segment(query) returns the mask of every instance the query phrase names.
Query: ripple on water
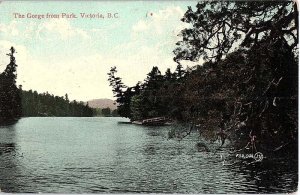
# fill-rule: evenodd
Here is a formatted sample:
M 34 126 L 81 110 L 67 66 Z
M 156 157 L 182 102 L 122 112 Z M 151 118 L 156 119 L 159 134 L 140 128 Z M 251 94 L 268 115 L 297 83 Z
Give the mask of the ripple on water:
M 221 155 L 226 156 L 228 148 L 215 152 L 197 152 L 194 145 L 200 140 L 195 136 L 188 137 L 179 142 L 175 140 L 167 140 L 168 127 L 144 127 L 136 125 L 121 124 L 117 121 L 127 121 L 120 118 L 24 118 L 12 128 L 0 128 L 0 188 L 7 192 L 42 192 L 65 193 L 261 193 L 290 192 L 297 187 L 297 172 L 287 168 L 289 162 L 280 160 L 271 162 L 272 166 L 254 165 L 246 165 L 232 157 L 225 159 L 233 165 L 223 167 Z M 5 147 L 1 151 L 1 144 L 11 144 L 12 147 Z

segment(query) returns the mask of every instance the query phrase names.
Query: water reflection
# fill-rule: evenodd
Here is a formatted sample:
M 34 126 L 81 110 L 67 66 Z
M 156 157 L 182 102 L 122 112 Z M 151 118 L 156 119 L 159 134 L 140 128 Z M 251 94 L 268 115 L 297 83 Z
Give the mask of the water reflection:
M 21 156 L 19 153 L 18 146 L 16 143 L 16 132 L 15 125 L 8 125 L 10 126 L 0 128 L 0 188 L 2 191 L 9 192 L 18 191 L 18 187 L 20 183 L 18 182 L 19 168 L 17 165 L 16 159 L 20 156 Z
M 298 180 L 298 172 L 297 167 L 298 167 L 296 159 L 267 157 L 261 162 L 257 162 L 246 160 L 238 160 L 233 158 L 226 158 L 231 162 L 235 162 L 228 166 L 223 166 L 229 171 L 234 172 L 238 175 L 242 175 L 244 180 L 240 183 L 242 188 L 247 188 L 247 192 L 256 193 L 289 193 L 293 192 L 297 190 Z
M 0 188 L 6 192 L 82 193 L 124 193 L 128 192 L 137 193 L 231 193 L 290 192 L 296 189 L 297 183 L 297 171 L 290 168 L 294 163 L 285 159 L 270 160 L 248 165 L 233 157 L 227 157 L 228 163 L 236 162 L 229 166 L 223 166 L 223 160 L 219 157 L 228 154 L 228 149 L 224 148 L 215 152 L 198 152 L 195 146 L 199 141 L 197 136 L 191 136 L 179 141 L 167 139 L 168 127 L 145 127 L 118 122 L 122 118 L 25 118 L 13 126 L 0 128 Z
M 16 146 L 15 148 L 15 143 L 0 143 L 0 156 L 4 157 L 2 156 L 4 155 L 11 152 L 15 152 Z
M 5 158 L 10 153 L 14 153 L 11 155 L 16 155 L 16 146 L 15 141 L 16 143 L 15 129 L 15 125 L 9 125 L 11 126 L 4 127 L 0 127 L 0 158 Z

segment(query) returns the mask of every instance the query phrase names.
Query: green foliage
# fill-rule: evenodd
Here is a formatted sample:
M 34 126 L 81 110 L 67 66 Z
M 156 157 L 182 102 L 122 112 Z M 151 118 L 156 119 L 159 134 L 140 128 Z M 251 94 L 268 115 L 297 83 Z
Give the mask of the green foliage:
M 133 95 L 132 88 L 126 87 L 123 83 L 120 77 L 117 77 L 116 74 L 117 72 L 116 67 L 112 67 L 109 73 L 108 74 L 109 77 L 108 80 L 110 84 L 109 84 L 112 88 L 113 89 L 114 97 L 116 97 L 116 101 L 119 105 L 118 106 L 118 113 L 121 115 L 119 116 L 127 117 L 131 118 L 131 113 L 130 104 L 131 98 Z
M 191 72 L 182 84 L 185 88 L 182 103 L 184 118 L 200 125 L 202 134 L 212 135 L 221 128 L 237 140 L 243 137 L 248 140 L 249 131 L 256 135 L 259 142 L 268 147 L 274 147 L 284 143 L 297 143 L 297 80 L 298 74 L 297 59 L 294 54 L 298 51 L 296 47 L 298 40 L 298 14 L 295 3 L 290 1 L 272 2 L 259 2 L 205 1 L 197 4 L 195 12 L 189 7 L 182 20 L 190 24 L 190 28 L 184 29 L 181 34 L 182 40 L 177 43 L 178 47 L 174 50 L 175 56 L 174 60 L 178 63 L 182 60 L 198 61 L 201 57 L 208 61 L 202 66 L 198 66 L 197 70 Z M 236 48 L 240 48 L 236 52 L 232 52 Z
M 111 113 L 112 117 L 119 117 L 120 116 L 117 109 L 113 110 Z
M 35 91 L 30 90 L 28 91 L 22 91 L 22 108 L 24 117 L 46 116 L 67 117 L 89 117 L 93 116 L 93 109 L 88 106 L 88 104 L 84 104 L 83 102 L 79 102 L 75 101 L 70 102 L 67 94 L 63 97 L 54 96 L 49 94 L 48 92 L 39 94 Z
M 143 102 L 143 97 L 140 93 L 139 95 L 134 95 L 131 99 L 131 103 L 130 105 L 132 113 L 132 118 L 131 118 L 133 121 L 140 120 L 144 119 L 144 112 L 146 109 L 142 106 L 144 105 Z
M 175 78 L 180 80 L 181 79 L 185 76 L 186 71 L 184 70 L 182 65 L 179 63 L 176 68 L 175 73 L 174 71 L 174 76 Z
M 108 108 L 103 108 L 101 111 L 103 116 L 104 116 L 106 117 L 111 116 L 111 109 L 107 107 Z
M 109 108 L 93 108 L 93 116 L 100 117 L 119 117 L 120 115 L 118 113 L 117 109 L 112 110 Z
M 100 117 L 102 116 L 102 109 L 100 108 L 93 108 L 93 116 Z
M 137 83 L 135 87 L 128 87 L 125 91 L 119 90 L 117 84 L 113 89 L 115 96 L 121 98 L 117 98 L 118 105 L 118 111 L 121 116 L 130 118 L 132 120 L 141 120 L 147 118 L 159 117 L 164 116 L 169 116 L 182 119 L 181 114 L 182 116 L 181 110 L 182 112 L 181 92 L 183 89 L 181 85 L 187 75 L 185 70 L 183 69 L 182 65 L 179 64 L 173 74 L 168 68 L 165 74 L 166 75 L 162 75 L 158 67 L 154 66 L 147 76 L 143 83 Z M 115 72 L 108 75 L 113 75 L 116 71 L 115 67 L 111 69 Z M 116 91 L 120 91 L 117 94 Z M 110 76 L 110 80 L 112 80 Z
M 177 43 L 177 47 L 174 51 L 175 55 L 174 60 L 177 62 L 184 59 L 186 60 L 197 61 L 201 56 L 206 60 L 214 59 L 219 60 L 234 49 L 238 45 L 250 48 L 262 40 L 268 42 L 273 41 L 279 37 L 283 38 L 289 45 L 292 49 L 298 44 L 298 13 L 296 3 L 292 1 L 203 1 L 198 3 L 194 11 L 190 6 L 181 20 L 191 25 L 181 32 L 182 40 Z
M 17 88 L 16 84 L 16 80 L 17 76 L 16 71 L 17 66 L 16 61 L 14 56 L 15 50 L 12 46 L 10 50 L 12 52 L 8 54 L 7 54 L 10 58 L 10 62 L 7 66 L 3 73 L 0 74 L 0 124 L 4 124 L 13 122 L 19 119 L 22 115 L 21 104 L 20 90 Z
M 86 116 L 93 116 L 93 110 L 87 105 L 82 102 L 78 102 L 76 101 L 70 102 L 67 94 L 63 97 L 54 96 L 47 93 L 39 94 L 35 91 L 30 90 L 26 91 L 22 90 L 22 86 L 16 87 L 16 77 L 17 79 L 16 69 L 17 67 L 15 58 L 14 56 L 15 50 L 12 46 L 11 53 L 7 55 L 10 56 L 10 62 L 2 74 L 0 74 L 0 124 L 4 124 L 13 122 L 23 116 L 25 117 L 44 116 L 75 116 L 79 117 Z
M 221 130 L 229 139 L 237 141 L 249 141 L 249 134 L 255 135 L 260 147 L 272 149 L 289 144 L 297 144 L 298 100 L 298 87 L 297 83 L 298 75 L 298 50 L 297 46 L 298 40 L 298 14 L 295 3 L 291 1 L 239 1 L 205 1 L 197 3 L 195 12 L 189 7 L 182 20 L 191 26 L 181 31 L 182 40 L 177 43 L 177 47 L 174 51 L 174 61 L 179 64 L 173 74 L 169 68 L 163 76 L 157 67 L 153 67 L 144 82 L 138 84 L 138 90 L 134 90 L 127 94 L 122 93 L 124 99 L 130 100 L 130 105 L 121 104 L 119 108 L 126 109 L 127 115 L 122 115 L 138 121 L 149 117 L 166 116 L 183 123 L 191 123 L 197 127 L 202 136 L 212 140 Z M 184 70 L 180 63 L 183 59 L 196 62 L 201 58 L 205 60 L 204 64 Z M 168 136 L 173 137 L 174 131 Z

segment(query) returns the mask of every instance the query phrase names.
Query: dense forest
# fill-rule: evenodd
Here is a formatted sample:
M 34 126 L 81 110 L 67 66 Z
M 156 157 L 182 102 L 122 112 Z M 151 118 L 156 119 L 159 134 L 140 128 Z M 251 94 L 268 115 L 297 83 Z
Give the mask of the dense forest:
M 89 117 L 93 116 L 94 110 L 87 105 L 83 102 L 78 102 L 75 100 L 70 102 L 67 94 L 63 97 L 51 95 L 48 92 L 40 94 L 35 91 L 30 90 L 28 91 L 24 91 L 20 89 L 22 92 L 22 109 L 23 115 L 21 115 L 25 117 L 40 116 L 46 116 L 67 117 L 65 116 L 74 117 Z
M 146 79 L 132 87 L 126 86 L 118 76 L 116 67 L 112 67 L 108 75 L 118 105 L 118 111 L 121 116 L 129 118 L 133 121 L 154 117 L 168 117 L 180 123 L 192 125 L 204 137 L 211 139 L 216 135 L 221 135 L 223 139 L 229 139 L 235 142 L 247 143 L 250 139 L 251 143 L 255 142 L 259 148 L 272 152 L 284 151 L 288 154 L 287 148 L 296 148 L 298 141 L 297 137 L 298 129 L 298 15 L 296 3 L 291 1 L 204 1 L 197 4 L 196 8 L 189 7 L 181 20 L 190 26 L 180 32 L 181 40 L 176 44 L 174 61 L 179 65 L 173 73 L 169 68 L 165 73 L 161 73 L 158 67 L 154 67 L 147 75 Z M 205 62 L 196 66 L 183 68 L 181 62 L 185 60 L 197 62 L 202 58 Z M 188 135 L 193 127 L 172 135 L 180 136 Z
M 111 108 L 107 107 L 105 108 L 93 108 L 93 116 L 104 117 L 119 117 L 120 115 L 118 113 L 117 109 L 113 109 L 113 111 Z
M 44 93 L 40 94 L 35 91 L 30 90 L 26 91 L 22 90 L 22 86 L 16 87 L 17 72 L 16 74 L 17 67 L 16 60 L 14 56 L 15 50 L 12 46 L 9 54 L 7 54 L 10 58 L 10 62 L 7 66 L 5 70 L 0 75 L 0 125 L 4 125 L 14 123 L 21 117 L 49 116 L 56 116 L 61 117 L 65 116 L 84 117 L 89 117 L 94 115 L 95 110 L 89 107 L 86 103 L 74 101 L 69 101 L 67 93 L 64 97 L 53 96 L 48 93 Z

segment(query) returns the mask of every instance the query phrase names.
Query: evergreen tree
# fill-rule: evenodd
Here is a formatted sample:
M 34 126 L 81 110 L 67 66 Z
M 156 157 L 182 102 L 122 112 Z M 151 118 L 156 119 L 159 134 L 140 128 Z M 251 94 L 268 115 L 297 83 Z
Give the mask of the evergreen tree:
M 180 80 L 181 79 L 185 76 L 185 72 L 182 65 L 179 63 L 178 64 L 174 73 L 175 78 Z
M 93 109 L 89 107 L 89 105 L 82 102 L 78 102 L 74 100 L 74 101 L 70 102 L 67 93 L 64 97 L 60 97 L 49 94 L 48 92 L 39 94 L 38 92 L 30 90 L 26 91 L 22 90 L 22 104 L 23 116 L 27 117 L 44 116 L 70 117 L 90 117 L 94 115 Z
M 249 136 L 256 137 L 259 149 L 265 148 L 269 151 L 276 152 L 285 148 L 295 148 L 297 144 L 298 104 L 298 68 L 297 64 L 298 60 L 297 48 L 298 38 L 298 14 L 295 2 L 288 1 L 274 2 L 260 2 L 204 1 L 197 4 L 195 12 L 190 6 L 181 21 L 190 23 L 190 27 L 185 29 L 181 32 L 182 40 L 177 43 L 174 60 L 178 65 L 172 77 L 169 69 L 162 76 L 157 66 L 153 68 L 139 88 L 127 94 L 123 93 L 123 97 L 131 100 L 128 111 L 132 114 L 127 116 L 134 120 L 140 120 L 149 117 L 168 116 L 180 122 L 196 124 L 202 136 L 211 139 L 221 131 L 234 141 L 243 143 L 249 141 Z M 179 61 L 186 60 L 196 62 L 202 57 L 206 62 L 185 71 Z M 136 95 L 134 91 L 139 91 Z
M 103 108 L 102 111 L 103 116 L 107 117 L 110 116 L 111 116 L 111 110 L 108 106 L 107 108 Z
M 116 97 L 116 101 L 118 104 L 118 113 L 121 115 L 119 116 L 127 117 L 131 117 L 130 105 L 130 101 L 133 94 L 132 89 L 125 86 L 122 81 L 121 78 L 116 76 L 117 71 L 116 67 L 112 67 L 109 73 L 108 72 L 109 79 L 108 77 L 109 84 L 112 88 L 113 89 L 114 97 Z
M 16 84 L 16 80 L 17 76 L 16 71 L 17 66 L 16 61 L 14 56 L 15 52 L 15 50 L 12 46 L 9 54 L 7 54 L 10 58 L 10 62 L 7 66 L 3 73 L 0 76 L 0 82 L 1 80 L 0 87 L 0 123 L 10 123 L 17 120 L 17 119 L 21 117 L 22 113 L 21 99 L 20 95 L 20 91 L 17 87 Z
M 164 76 L 164 80 L 167 81 L 171 81 L 173 78 L 173 76 L 171 72 L 170 68 L 167 68 L 167 69 Z
M 195 11 L 190 6 L 181 21 L 190 24 L 190 28 L 183 29 L 181 32 L 182 40 L 175 45 L 179 46 L 174 50 L 175 55 L 174 59 L 177 63 L 181 60 L 197 61 L 202 57 L 206 60 L 220 60 L 235 49 L 236 46 L 250 47 L 256 44 L 262 40 L 266 42 L 272 42 L 279 37 L 286 41 L 291 49 L 295 48 L 298 43 L 298 12 L 296 2 L 290 1 L 205 1 L 197 3 Z
M 296 143 L 297 121 L 297 85 L 298 70 L 296 57 L 298 38 L 298 18 L 297 3 L 290 1 L 267 2 L 251 1 L 247 2 L 217 1 L 206 1 L 198 3 L 194 11 L 190 6 L 181 21 L 190 23 L 190 27 L 181 31 L 182 40 L 177 43 L 178 47 L 174 50 L 176 63 L 182 60 L 198 61 L 201 57 L 207 62 L 195 72 L 190 75 L 186 83 L 189 89 L 185 93 L 183 101 L 188 103 L 185 109 L 187 118 L 194 119 L 203 126 L 204 130 L 213 128 L 206 125 L 218 126 L 226 129 L 227 133 L 239 132 L 248 138 L 249 131 L 267 145 L 279 145 L 285 143 Z M 232 53 L 236 47 L 240 47 L 240 51 Z M 197 118 L 192 117 L 196 112 Z

